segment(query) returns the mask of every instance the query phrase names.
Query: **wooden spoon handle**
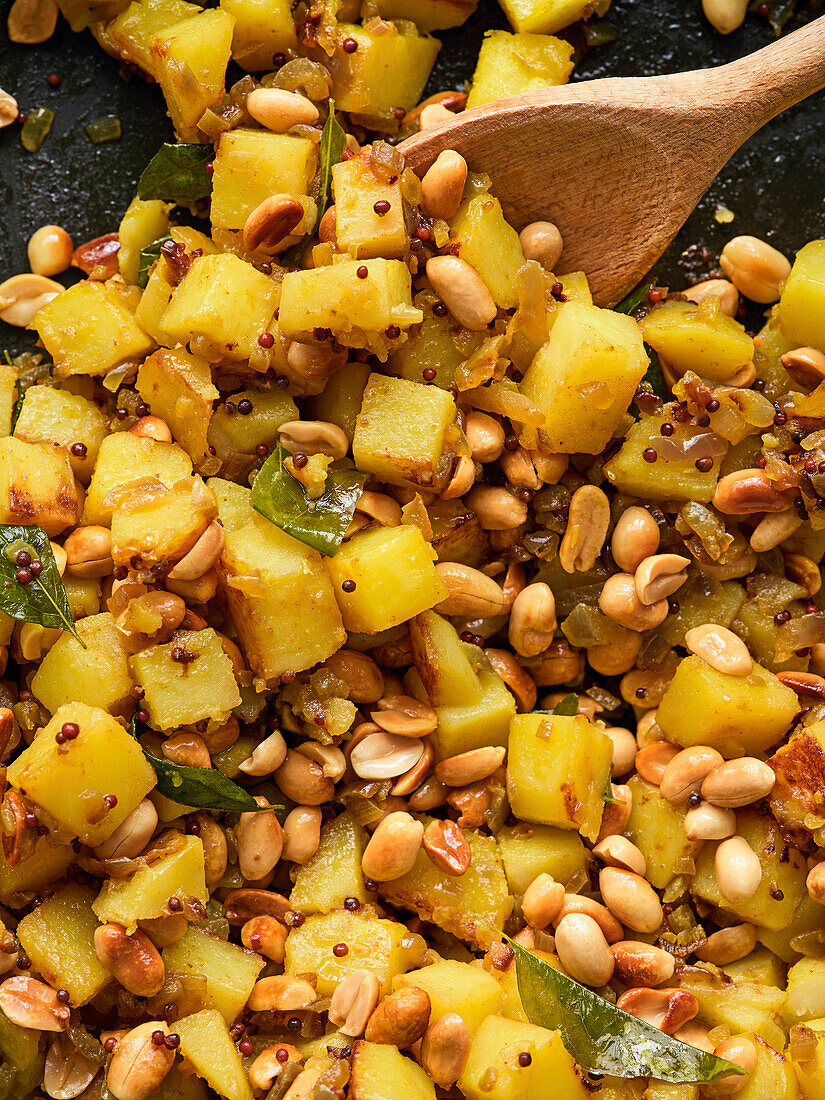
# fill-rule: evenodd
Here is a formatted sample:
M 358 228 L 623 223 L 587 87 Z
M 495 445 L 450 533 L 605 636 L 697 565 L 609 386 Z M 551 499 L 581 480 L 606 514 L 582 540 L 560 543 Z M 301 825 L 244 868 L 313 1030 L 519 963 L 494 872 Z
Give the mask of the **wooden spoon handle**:
M 825 15 L 756 52 L 713 71 L 713 78 L 727 86 L 726 100 L 738 103 L 759 127 L 784 110 L 825 87 Z

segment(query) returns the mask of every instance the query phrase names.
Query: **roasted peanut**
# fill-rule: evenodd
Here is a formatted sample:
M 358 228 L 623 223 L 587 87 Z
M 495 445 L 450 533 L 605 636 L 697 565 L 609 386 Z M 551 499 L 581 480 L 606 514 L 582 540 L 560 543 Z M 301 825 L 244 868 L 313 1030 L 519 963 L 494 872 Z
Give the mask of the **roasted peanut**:
M 275 88 L 257 87 L 246 98 L 246 110 L 261 126 L 276 133 L 285 133 L 296 125 L 312 125 L 318 120 L 319 112 L 311 100 L 297 93 Z
M 475 410 L 471 410 L 467 415 L 464 431 L 474 460 L 482 464 L 495 461 L 502 455 L 505 435 L 504 429 L 500 422 L 486 413 Z
M 21 44 L 37 44 L 45 42 L 54 34 L 58 13 L 58 8 L 54 0 L 14 0 L 8 14 L 7 24 L 9 39 L 13 42 Z
M 674 957 L 662 949 L 641 941 L 623 940 L 612 944 L 611 949 L 615 962 L 615 975 L 621 983 L 630 988 L 658 986 L 672 977 L 675 969 Z
M 755 1043 L 752 1038 L 739 1035 L 727 1039 L 714 1048 L 713 1054 L 737 1065 L 745 1071 L 745 1075 L 733 1074 L 720 1078 L 710 1086 L 710 1094 L 714 1096 L 728 1096 L 739 1092 L 748 1082 L 748 1077 L 756 1070 L 757 1060 L 757 1052 Z
M 733 810 L 712 805 L 707 802 L 702 802 L 699 806 L 689 809 L 685 815 L 684 822 L 685 833 L 689 840 L 695 841 L 724 839 L 734 834 L 736 827 L 736 818 Z
M 825 862 L 821 862 L 814 865 L 809 872 L 806 879 L 806 887 L 811 900 L 820 905 L 825 905 Z
M 84 1092 L 98 1072 L 98 1065 L 80 1053 L 65 1033 L 60 1033 L 54 1037 L 49 1046 L 44 1065 L 43 1090 L 54 1100 L 73 1100 Z
M 700 790 L 703 781 L 712 770 L 724 762 L 721 753 L 709 746 L 697 746 L 677 752 L 666 766 L 660 782 L 660 792 L 662 797 L 675 804 L 686 803 L 691 794 Z
M 552 641 L 557 625 L 554 595 L 549 586 L 542 582 L 534 582 L 526 587 L 516 596 L 511 609 L 508 631 L 509 641 L 520 656 L 527 658 L 535 656 L 547 649 Z
M 555 881 L 549 874 L 541 873 L 528 886 L 524 893 L 522 900 L 522 912 L 529 925 L 535 928 L 544 929 L 556 919 L 563 905 L 565 898 L 565 893 L 563 885 Z
M 614 778 L 628 774 L 634 766 L 637 749 L 636 739 L 630 731 L 621 727 L 606 727 L 603 731 L 610 739 L 613 745 L 613 752 L 611 768 L 611 774 Z
M 30 269 L 35 274 L 48 277 L 63 272 L 69 267 L 74 247 L 70 236 L 62 227 L 55 225 L 45 225 L 36 230 L 29 240 L 27 248 Z
M 145 798 L 121 823 L 108 839 L 94 849 L 96 854 L 102 860 L 114 858 L 135 858 L 144 851 L 156 828 L 158 821 L 157 811 L 149 799 Z
M 702 783 L 701 792 L 703 798 L 717 807 L 736 808 L 750 804 L 770 794 L 775 782 L 775 774 L 769 765 L 753 757 L 743 757 L 721 763 L 708 774 Z
M 395 780 L 390 792 L 391 796 L 402 798 L 413 793 L 430 773 L 434 758 L 434 751 L 431 741 L 425 738 L 422 743 L 424 750 L 418 762 Z
M 283 763 L 275 770 L 274 779 L 278 786 L 284 794 L 298 804 L 314 806 L 321 805 L 332 797 L 335 782 L 324 776 L 322 766 L 295 750 L 289 749 Z
M 592 917 L 578 913 L 569 913 L 557 925 L 555 935 L 555 947 L 564 968 L 572 977 L 586 985 L 597 987 L 604 985 L 610 980 L 614 969 L 614 958 L 599 926 Z
M 70 1008 L 59 999 L 55 990 L 43 982 L 27 976 L 17 975 L 5 979 L 0 986 L 0 1009 L 12 1024 L 38 1031 L 59 1032 L 65 1031 L 70 1021 Z
M 377 702 L 384 694 L 384 679 L 380 669 L 376 663 L 369 655 L 353 650 L 342 648 L 327 659 L 324 665 L 349 687 L 349 698 L 358 705 Z
M 695 953 L 699 959 L 719 966 L 723 966 L 745 957 L 755 948 L 758 936 L 756 928 L 752 924 L 744 923 L 724 928 L 711 934 L 703 944 L 696 948 Z
M 279 429 L 281 444 L 292 453 L 302 453 L 310 456 L 319 453 L 324 454 L 334 459 L 341 459 L 347 454 L 350 444 L 348 438 L 341 428 L 334 424 L 321 421 L 291 421 L 281 424 Z
M 630 816 L 633 804 L 633 796 L 632 789 L 626 785 L 618 785 L 611 783 L 611 797 L 613 801 L 605 804 L 598 839 L 600 841 L 609 836 L 620 834 L 624 831 Z
M 599 599 L 599 607 L 607 616 L 627 629 L 641 633 L 654 628 L 662 623 L 668 614 L 668 599 L 660 599 L 651 605 L 643 604 L 637 594 L 633 576 L 625 573 L 617 573 L 605 580 Z
M 350 762 L 353 769 L 360 778 L 371 779 L 395 778 L 404 774 L 416 765 L 424 754 L 424 746 L 419 738 L 408 738 L 382 732 L 370 733 L 355 745 L 350 755 Z
M 235 829 L 235 837 L 241 874 L 245 879 L 260 880 L 273 869 L 280 859 L 283 847 L 283 837 L 282 830 L 275 811 L 265 809 L 268 803 L 264 797 L 258 796 L 256 800 L 261 810 L 242 813 Z
M 25 328 L 31 324 L 37 311 L 65 290 L 61 284 L 38 274 L 21 274 L 7 279 L 0 284 L 0 320 L 12 326 Z
M 558 228 L 554 223 L 547 221 L 537 221 L 524 226 L 519 235 L 520 241 L 525 259 L 537 261 L 548 271 L 553 271 L 563 251 L 563 238 Z
M 731 904 L 738 904 L 753 896 L 759 886 L 762 876 L 761 864 L 756 854 L 744 838 L 739 836 L 734 836 L 722 841 L 717 847 L 714 858 L 715 872 L 720 895 Z
M 484 779 L 493 774 L 501 766 L 507 751 L 503 746 L 485 746 L 443 760 L 437 764 L 434 770 L 435 777 L 444 784 L 451 787 L 464 787 Z
M 165 968 L 159 952 L 146 934 L 139 930 L 129 935 L 121 924 L 108 923 L 99 926 L 94 932 L 94 949 L 99 961 L 125 989 L 139 997 L 150 997 L 159 992 L 165 980 Z
M 297 806 L 288 814 L 283 827 L 283 845 L 282 858 L 300 865 L 307 862 L 315 854 L 319 847 L 322 818 L 322 811 L 316 806 Z
M 370 714 L 372 721 L 386 732 L 398 736 L 419 738 L 433 732 L 437 725 L 437 713 L 431 706 L 412 697 L 398 694 L 384 697 L 378 701 L 378 709 Z
M 6 91 L 0 88 L 0 130 L 16 121 L 19 114 L 19 108 L 16 99 Z
M 372 970 L 361 968 L 353 971 L 338 985 L 332 995 L 328 1013 L 330 1022 L 344 1034 L 351 1037 L 362 1035 L 378 1002 L 380 991 L 379 981 Z
M 129 429 L 129 433 L 142 438 L 153 439 L 159 442 L 172 442 L 172 433 L 166 421 L 156 416 L 144 416 L 136 421 L 134 425 Z
M 657 554 L 645 558 L 638 567 L 634 575 L 634 584 L 639 601 L 646 606 L 653 605 L 675 593 L 687 580 L 687 567 L 690 563 L 689 559 L 677 554 Z
M 786 353 L 780 357 L 780 362 L 794 382 L 810 390 L 815 389 L 825 378 L 825 353 L 816 348 L 807 346 L 795 349 Z
M 631 871 L 643 877 L 646 872 L 646 861 L 644 856 L 637 846 L 624 836 L 614 835 L 603 839 L 594 846 L 593 853 L 601 859 L 606 866 L 616 867 Z
M 750 674 L 753 669 L 753 660 L 744 642 L 729 629 L 714 624 L 707 624 L 689 629 L 685 635 L 685 646 L 693 653 L 700 657 L 713 668 L 730 675 L 745 676 Z
M 781 512 L 769 513 L 762 518 L 751 535 L 749 542 L 751 549 L 759 553 L 766 552 L 779 546 L 797 530 L 803 524 L 801 519 L 792 509 Z
M 248 1072 L 249 1082 L 256 1094 L 267 1093 L 278 1079 L 285 1065 L 292 1063 L 302 1063 L 304 1059 L 302 1054 L 293 1045 L 282 1043 L 265 1048 L 255 1059 L 250 1066 Z
M 463 564 L 445 561 L 436 563 L 436 570 L 448 589 L 449 595 L 435 608 L 443 615 L 467 618 L 487 618 L 501 614 L 505 609 L 505 599 L 502 589 L 494 580 L 478 570 Z
M 604 867 L 599 874 L 599 885 L 604 903 L 619 921 L 632 930 L 643 933 L 652 933 L 661 926 L 663 916 L 661 903 L 656 893 L 646 880 L 634 872 L 614 867 Z
M 722 477 L 717 484 L 712 503 L 717 510 L 726 515 L 748 515 L 758 512 L 781 512 L 791 507 L 792 495 L 790 491 L 777 488 L 764 471 L 750 468 L 733 472 Z
M 509 651 L 500 649 L 484 649 L 485 655 L 494 669 L 514 696 L 520 713 L 532 711 L 535 705 L 537 697 L 537 688 L 535 682 L 528 672 L 515 658 Z
M 153 1036 L 159 1032 L 164 1037 L 170 1035 L 170 1030 L 164 1021 L 147 1021 L 130 1030 L 118 1042 L 108 1066 L 106 1083 L 110 1092 L 119 1100 L 144 1100 L 157 1091 L 171 1068 L 175 1055 L 175 1050 L 153 1040 Z
M 285 945 L 288 929 L 282 922 L 271 916 L 263 915 L 249 919 L 241 928 L 241 941 L 243 945 L 276 963 L 282 963 L 285 955 Z
M 637 988 L 628 990 L 617 1000 L 617 1007 L 623 1010 L 668 1034 L 672 1034 L 697 1015 L 699 1004 L 693 993 L 683 989 L 663 989 Z
M 308 1007 L 317 999 L 315 990 L 309 982 L 301 978 L 285 975 L 279 975 L 264 978 L 255 983 L 247 1002 L 249 1010 L 278 1012 L 295 1010 Z
M 388 814 L 380 821 L 365 849 L 362 858 L 362 869 L 365 876 L 377 882 L 391 881 L 402 876 L 412 869 L 421 848 L 424 830 L 424 825 L 405 812 L 399 811 Z
M 287 753 L 286 743 L 280 731 L 275 730 L 256 746 L 251 755 L 239 764 L 239 769 L 248 775 L 259 777 L 273 774 L 285 760 Z
M 636 769 L 640 776 L 648 782 L 657 785 L 661 783 L 668 765 L 678 755 L 680 750 L 677 746 L 665 741 L 654 741 L 644 745 L 636 754 L 635 763 Z
M 561 908 L 553 919 L 552 923 L 557 926 L 567 915 L 574 914 L 585 915 L 593 919 L 600 929 L 608 944 L 619 941 L 623 936 L 623 930 L 621 924 L 606 906 L 587 896 L 578 894 L 565 893 Z
M 228 847 L 226 834 L 222 825 L 207 813 L 203 812 L 194 815 L 193 824 L 196 828 L 204 849 L 205 879 L 208 886 L 212 887 L 223 878 L 227 868 L 228 856 Z
M 462 831 L 455 822 L 448 820 L 433 820 L 425 828 L 422 839 L 422 845 L 431 862 L 443 872 L 452 876 L 461 876 L 469 869 L 471 862 L 471 850 L 469 844 Z
M 370 1017 L 365 1030 L 365 1037 L 368 1042 L 391 1044 L 401 1049 L 408 1047 L 422 1037 L 428 1026 L 431 1008 L 429 995 L 423 990 L 414 986 L 403 986 L 382 999 Z
M 447 220 L 455 215 L 461 202 L 468 171 L 466 162 L 460 154 L 452 150 L 443 150 L 421 179 L 421 205 L 429 217 Z
M 211 760 L 209 752 L 204 741 L 198 734 L 187 731 L 183 731 L 168 738 L 162 745 L 163 756 L 174 763 L 192 767 L 207 768 L 211 767 Z
M 610 523 L 610 504 L 604 491 L 596 486 L 587 484 L 577 489 L 571 498 L 566 529 L 559 548 L 559 563 L 567 573 L 591 571 L 602 549 Z
M 421 131 L 429 130 L 440 126 L 447 122 L 451 121 L 455 118 L 455 114 L 440 103 L 430 103 L 423 107 L 420 112 L 418 118 Z
M 296 198 L 286 195 L 274 195 L 266 198 L 254 209 L 250 212 L 243 226 L 243 243 L 248 252 L 253 252 L 259 248 L 267 252 L 276 252 L 287 243 L 291 234 L 298 229 L 305 217 L 304 205 Z
M 681 292 L 684 297 L 697 304 L 712 298 L 718 300 L 720 313 L 731 317 L 735 317 L 739 304 L 739 294 L 735 286 L 726 279 L 709 279 L 695 284 Z M 729 0 L 722 0 L 723 4 Z M 717 0 L 708 0 L 712 3 Z M 737 4 L 740 0 L 734 0 Z
M 459 1014 L 447 1011 L 433 1023 L 429 1025 L 421 1041 L 420 1060 L 422 1066 L 436 1084 L 445 1089 L 449 1089 L 456 1081 L 462 1072 L 468 1060 L 471 1043 L 471 1033 L 467 1024 Z
M 660 535 L 657 523 L 646 509 L 638 506 L 630 506 L 622 513 L 617 522 L 611 540 L 611 553 L 619 568 L 630 574 L 634 573 L 644 559 L 655 554 L 659 546 Z
M 721 34 L 728 34 L 740 27 L 744 21 L 747 10 L 747 0 L 702 0 L 702 8 L 706 17 L 713 27 Z M 726 273 L 731 274 L 726 267 Z
M 791 272 L 791 265 L 784 255 L 764 241 L 751 236 L 737 236 L 727 243 L 721 253 L 720 264 L 724 272 L 740 292 L 753 301 L 764 304 L 776 302 L 780 295 L 780 286 Z M 705 3 L 721 3 L 725 0 L 704 0 Z
M 201 578 L 218 562 L 226 541 L 226 535 L 223 527 L 218 521 L 212 521 L 188 553 L 176 563 L 166 576 L 173 581 L 194 581 Z
M 489 290 L 478 272 L 467 262 L 455 256 L 433 256 L 426 264 L 426 274 L 434 290 L 460 325 L 472 331 L 480 331 L 493 321 L 497 312 L 497 307 Z
M 490 531 L 510 531 L 520 526 L 527 520 L 528 506 L 506 488 L 476 484 L 466 496 L 466 503 L 476 514 L 482 529 Z

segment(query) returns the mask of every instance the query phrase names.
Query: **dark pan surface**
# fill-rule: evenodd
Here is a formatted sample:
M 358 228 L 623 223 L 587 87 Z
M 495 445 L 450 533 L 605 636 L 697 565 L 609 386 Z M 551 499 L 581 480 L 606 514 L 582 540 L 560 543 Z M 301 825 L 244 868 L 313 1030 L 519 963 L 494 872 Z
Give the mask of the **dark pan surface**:
M 0 280 L 27 269 L 25 245 L 32 232 L 44 223 L 62 224 L 77 243 L 114 230 L 132 197 L 139 173 L 162 141 L 173 139 L 160 90 L 137 79 L 121 80 L 118 63 L 103 53 L 89 33 L 73 34 L 62 19 L 52 40 L 34 48 L 10 45 L 6 34 L 7 1 L 0 6 L 0 87 L 15 95 L 23 111 L 44 105 L 55 112 L 54 128 L 37 155 L 24 151 L 16 124 L 0 132 Z M 679 258 L 690 245 L 706 246 L 713 253 L 734 233 L 750 233 L 767 239 L 790 254 L 811 238 L 825 236 L 825 94 L 821 93 L 772 122 L 735 156 L 711 187 L 657 271 L 663 284 L 681 285 L 685 276 Z M 575 79 L 632 75 L 651 75 L 720 64 L 752 52 L 773 39 L 767 20 L 751 14 L 742 29 L 727 37 L 719 36 L 704 20 L 697 0 L 615 0 L 607 20 L 620 31 L 618 41 L 590 51 L 576 68 Z M 441 35 L 444 44 L 428 90 L 460 87 L 471 76 L 484 29 L 507 26 L 495 0 L 481 0 L 477 13 L 467 25 Z M 88 141 L 83 125 L 109 114 L 122 119 L 123 138 L 96 147 Z M 14 352 L 33 345 L 30 335 L 0 324 L 0 347 Z M 718 225 L 713 214 L 720 203 L 735 212 L 733 225 Z M 46 77 L 55 71 L 63 78 L 59 88 L 50 87 Z M 816 14 L 799 1 L 807 16 Z

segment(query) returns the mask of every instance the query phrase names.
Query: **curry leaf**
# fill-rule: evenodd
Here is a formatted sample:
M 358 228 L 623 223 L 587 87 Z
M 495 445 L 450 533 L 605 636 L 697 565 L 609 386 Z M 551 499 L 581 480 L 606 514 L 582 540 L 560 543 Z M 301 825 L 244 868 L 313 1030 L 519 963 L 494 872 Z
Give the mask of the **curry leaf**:
M 674 1083 L 712 1082 L 729 1074 L 744 1074 L 742 1068 L 680 1041 L 614 1006 L 584 986 L 570 978 L 505 935 L 515 954 L 519 994 L 527 1016 L 533 1024 L 560 1032 L 564 1046 L 582 1069 L 591 1074 L 608 1074 L 622 1078 L 647 1077 Z
M 46 534 L 39 526 L 0 524 L 0 609 L 16 620 L 69 631 L 87 648 L 77 634 L 65 590 Z M 32 562 L 39 561 L 42 567 L 38 575 L 32 574 L 30 582 L 23 583 L 15 576 L 21 567 L 16 557 L 22 552 L 28 554 Z
M 144 756 L 156 772 L 158 792 L 176 803 L 201 809 L 231 812 L 255 812 L 266 810 L 284 811 L 285 807 L 275 803 L 261 807 L 250 793 L 215 768 L 203 768 L 180 765 L 154 755 L 141 746 Z M 137 741 L 143 729 L 134 714 L 130 723 L 129 731 Z
M 322 132 L 319 148 L 320 168 L 320 178 L 316 219 L 312 231 L 284 255 L 282 262 L 285 267 L 297 266 L 304 254 L 312 237 L 317 233 L 330 196 L 333 166 L 340 162 L 346 146 L 346 134 L 335 117 L 335 100 L 329 99 L 329 116 Z
M 641 383 L 648 383 L 654 394 L 666 402 L 669 398 L 667 386 L 657 354 L 648 348 L 650 356 L 650 362 L 646 372 Z
M 655 285 L 656 280 L 646 276 L 621 302 L 612 308 L 614 312 L 629 314 L 643 302 L 651 290 Z
M 255 477 L 251 492 L 252 507 L 271 522 L 295 538 L 328 556 L 333 556 L 337 551 L 351 521 L 368 475 L 355 470 L 332 470 L 326 480 L 324 493 L 316 499 L 310 499 L 299 482 L 283 466 L 285 451 L 279 443 Z
M 140 288 L 145 288 L 149 278 L 150 270 L 153 264 L 160 258 L 162 245 L 167 241 L 173 239 L 168 235 L 159 238 L 140 250 L 137 284 Z
M 166 144 L 162 145 L 142 173 L 138 186 L 138 197 L 142 200 L 160 199 L 169 202 L 188 204 L 208 196 L 212 189 L 212 181 L 206 170 L 206 164 L 214 158 L 214 149 L 212 145 L 185 144 Z
M 558 716 L 574 716 L 578 714 L 578 698 L 576 694 L 570 693 L 553 708 L 552 714 Z

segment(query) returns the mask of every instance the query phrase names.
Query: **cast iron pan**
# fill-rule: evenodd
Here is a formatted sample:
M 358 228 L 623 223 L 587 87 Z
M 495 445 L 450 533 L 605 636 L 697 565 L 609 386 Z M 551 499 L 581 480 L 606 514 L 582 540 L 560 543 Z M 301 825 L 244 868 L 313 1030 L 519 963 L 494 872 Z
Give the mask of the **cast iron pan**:
M 54 128 L 37 154 L 26 153 L 20 142 L 20 128 L 16 123 L 0 131 L 0 280 L 27 270 L 25 243 L 36 228 L 45 223 L 63 224 L 77 243 L 116 230 L 143 167 L 162 141 L 173 139 L 161 92 L 139 79 L 121 80 L 118 62 L 104 54 L 88 32 L 75 35 L 61 18 L 54 38 L 39 47 L 10 45 L 5 31 L 9 1 L 0 4 L 0 87 L 15 95 L 23 111 L 44 105 L 55 112 Z M 693 264 L 702 274 L 710 270 L 724 241 L 736 232 L 762 236 L 790 255 L 809 239 L 825 236 L 825 96 L 821 93 L 773 121 L 738 153 L 716 180 L 658 268 L 661 284 L 683 285 L 686 265 Z M 615 0 L 607 19 L 620 32 L 617 41 L 590 51 L 577 66 L 573 79 L 631 75 L 652 75 L 725 63 L 767 45 L 773 34 L 765 18 L 750 14 L 741 29 L 724 38 L 705 22 L 697 0 Z M 432 75 L 429 92 L 460 86 L 471 76 L 484 30 L 508 25 L 494 0 L 480 0 L 478 11 L 464 27 L 442 34 L 443 47 Z M 122 119 L 122 139 L 95 146 L 87 138 L 83 125 L 110 114 Z M 33 347 L 33 335 L 0 324 L 0 348 L 13 352 Z M 821 11 L 821 0 L 798 0 L 799 11 L 786 30 Z M 713 214 L 720 203 L 735 213 L 733 225 L 718 225 Z M 46 78 L 56 72 L 63 80 L 56 88 Z

